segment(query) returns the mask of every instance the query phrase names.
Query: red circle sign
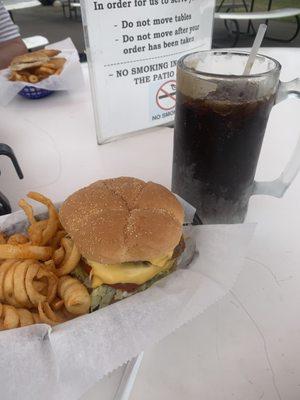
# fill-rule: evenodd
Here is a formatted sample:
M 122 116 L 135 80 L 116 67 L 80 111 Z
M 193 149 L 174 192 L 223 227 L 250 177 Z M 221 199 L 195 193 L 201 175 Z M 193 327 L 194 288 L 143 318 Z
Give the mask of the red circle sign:
M 170 110 L 174 108 L 175 107 L 176 97 L 176 81 L 174 80 L 170 80 L 161 85 L 158 90 L 156 96 L 156 102 L 157 106 L 163 110 Z

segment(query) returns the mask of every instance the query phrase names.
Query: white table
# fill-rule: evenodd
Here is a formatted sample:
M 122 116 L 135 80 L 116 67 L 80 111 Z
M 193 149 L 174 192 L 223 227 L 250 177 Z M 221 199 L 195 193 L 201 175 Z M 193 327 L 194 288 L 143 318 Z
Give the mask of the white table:
M 248 216 L 248 221 L 259 221 L 243 272 L 234 289 L 227 297 L 190 323 L 146 352 L 130 400 L 181 400 L 185 398 L 189 400 L 260 400 L 300 400 L 300 214 L 299 209 L 300 181 L 299 175 L 282 200 L 263 196 L 251 198 Z M 84 92 L 74 95 L 64 94 L 54 95 L 44 100 L 34 101 L 18 98 L 5 109 L 0 108 L 1 140 L 13 147 L 24 172 L 25 180 L 19 181 L 10 164 L 3 156 L 0 160 L 1 179 L 1 190 L 11 200 L 13 208 L 17 209 L 17 202 L 29 189 L 39 190 L 55 200 L 62 199 L 73 190 L 98 178 L 125 175 L 130 175 L 156 181 L 170 187 L 172 158 L 172 130 L 168 128 L 158 129 L 127 139 L 97 147 L 89 90 Z M 283 168 L 300 133 L 299 114 L 299 104 L 294 98 L 276 106 L 272 111 L 256 177 L 265 180 L 275 178 Z M 300 49 L 278 49 L 263 49 L 263 53 L 276 57 L 283 63 L 282 80 L 294 79 L 300 71 Z M 108 386 L 116 383 L 118 371 L 100 383 L 85 396 L 85 400 L 108 399 Z
M 37 0 L 20 0 L 22 1 L 14 0 L 3 0 L 3 2 L 7 10 L 12 12 L 12 11 L 20 9 L 29 8 L 37 6 L 39 6 L 42 4 Z

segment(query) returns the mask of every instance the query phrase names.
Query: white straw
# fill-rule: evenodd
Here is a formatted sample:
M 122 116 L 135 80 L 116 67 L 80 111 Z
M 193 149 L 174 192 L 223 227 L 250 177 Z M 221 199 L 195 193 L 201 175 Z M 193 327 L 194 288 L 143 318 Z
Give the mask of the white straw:
M 257 33 L 251 50 L 248 59 L 244 70 L 243 75 L 249 75 L 252 67 L 254 63 L 255 59 L 260 47 L 264 37 L 267 28 L 267 24 L 260 24 L 259 28 Z

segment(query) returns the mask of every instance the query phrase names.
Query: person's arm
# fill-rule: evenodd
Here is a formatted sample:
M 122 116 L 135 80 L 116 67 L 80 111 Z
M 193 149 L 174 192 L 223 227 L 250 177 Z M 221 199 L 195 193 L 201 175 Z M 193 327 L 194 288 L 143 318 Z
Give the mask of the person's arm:
M 19 29 L 18 26 L 14 24 L 8 12 L 5 8 L 2 1 L 0 0 L 0 70 L 4 68 L 8 67 L 11 61 L 15 56 L 23 54 L 27 52 L 26 46 L 20 37 Z
M 0 43 L 0 70 L 8 67 L 11 61 L 15 56 L 23 54 L 27 52 L 27 49 L 24 43 L 20 37 L 18 37 L 13 39 Z

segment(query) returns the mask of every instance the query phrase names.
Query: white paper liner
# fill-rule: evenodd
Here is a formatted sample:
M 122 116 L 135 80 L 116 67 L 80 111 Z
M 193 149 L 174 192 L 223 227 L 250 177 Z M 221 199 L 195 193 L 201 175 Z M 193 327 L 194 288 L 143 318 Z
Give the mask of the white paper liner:
M 248 244 L 253 234 L 255 225 L 250 224 L 197 226 L 190 229 L 189 234 L 192 239 L 186 239 L 189 250 L 195 242 L 197 251 L 192 261 L 187 267 L 182 263 L 180 268 L 145 291 L 100 310 L 52 328 L 46 325 L 38 325 L 0 332 L 0 378 L 1 400 L 33 400 L 43 398 L 43 400 L 76 400 L 105 375 L 117 368 L 195 317 L 224 296 L 233 286 L 242 268 Z M 13 231 L 24 227 L 22 211 L 0 218 L 0 229 Z M 187 215 L 190 220 L 192 213 L 189 205 L 185 204 L 188 209 Z
M 10 75 L 10 69 L 8 68 L 0 71 L 0 105 L 5 106 L 15 97 L 24 86 L 31 86 L 44 89 L 56 91 L 65 90 L 65 91 L 78 90 L 82 89 L 84 87 L 84 83 L 81 66 L 79 60 L 78 52 L 70 38 L 68 38 L 59 42 L 48 45 L 44 48 L 61 50 L 61 53 L 57 56 L 66 58 L 66 62 L 60 75 L 53 75 L 35 84 L 25 82 L 13 81 L 9 81 L 8 78 Z

